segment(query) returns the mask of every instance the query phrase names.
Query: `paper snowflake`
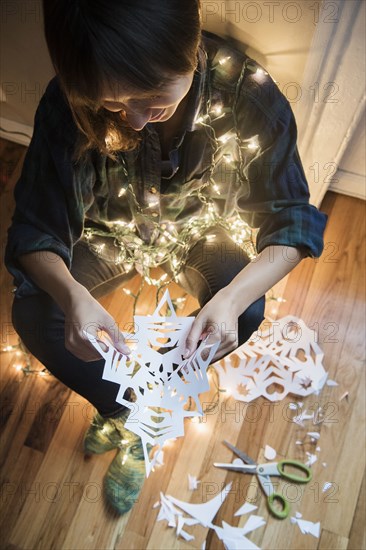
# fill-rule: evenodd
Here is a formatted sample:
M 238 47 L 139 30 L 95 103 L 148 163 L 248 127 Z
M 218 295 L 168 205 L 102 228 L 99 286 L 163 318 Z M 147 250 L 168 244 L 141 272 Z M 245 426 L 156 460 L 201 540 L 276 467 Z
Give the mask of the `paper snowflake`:
M 326 381 L 327 375 L 322 365 L 323 353 L 315 340 L 315 333 L 301 319 L 291 316 L 287 316 L 273 323 L 265 333 L 261 334 L 259 331 L 252 336 L 251 340 L 245 343 L 222 361 L 214 365 L 219 375 L 221 387 L 231 393 L 235 399 L 248 402 L 260 396 L 264 396 L 271 401 L 281 400 L 289 393 L 304 396 L 320 391 Z
M 157 445 L 160 450 L 166 440 L 184 435 L 184 418 L 204 415 L 198 395 L 209 390 L 209 383 L 206 371 L 220 343 L 209 344 L 204 339 L 189 359 L 184 359 L 185 342 L 195 317 L 177 317 L 168 292 L 166 291 L 152 316 L 134 316 L 136 330 L 134 337 L 137 344 L 130 356 L 130 361 L 116 350 L 111 341 L 104 337 L 102 340 L 107 347 L 105 352 L 96 338 L 87 334 L 90 341 L 105 360 L 103 379 L 119 384 L 120 388 L 116 401 L 132 410 L 124 426 L 129 430 L 140 436 L 143 444 L 147 476 L 155 463 L 154 459 L 150 460 L 149 455 L 150 447 Z M 131 389 L 136 400 L 132 403 L 126 397 Z M 167 315 L 160 314 L 164 307 L 168 308 Z M 131 338 L 131 334 L 124 334 L 124 338 Z M 195 405 L 188 408 L 188 403 Z

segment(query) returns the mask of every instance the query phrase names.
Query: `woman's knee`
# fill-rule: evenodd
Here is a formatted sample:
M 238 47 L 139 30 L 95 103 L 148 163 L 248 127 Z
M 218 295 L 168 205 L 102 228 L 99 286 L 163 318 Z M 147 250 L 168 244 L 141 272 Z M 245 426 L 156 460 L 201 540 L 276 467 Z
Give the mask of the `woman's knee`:
M 64 315 L 55 302 L 45 293 L 41 293 L 25 298 L 14 300 L 12 311 L 12 321 L 15 329 L 22 341 L 33 355 L 43 362 L 44 358 L 48 356 L 54 346 L 55 342 L 64 342 Z
M 243 312 L 240 316 L 238 320 L 238 345 L 241 345 L 250 339 L 251 335 L 258 329 L 264 318 L 265 301 L 265 297 L 263 296 L 251 304 L 247 310 Z

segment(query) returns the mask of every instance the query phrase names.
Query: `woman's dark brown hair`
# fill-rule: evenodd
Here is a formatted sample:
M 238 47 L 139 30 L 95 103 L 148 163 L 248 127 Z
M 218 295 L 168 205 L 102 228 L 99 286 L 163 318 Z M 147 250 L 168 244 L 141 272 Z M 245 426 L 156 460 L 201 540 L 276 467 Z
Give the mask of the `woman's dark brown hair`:
M 139 133 L 128 126 L 122 112 L 112 113 L 103 108 L 101 100 L 106 85 L 110 88 L 125 83 L 144 92 L 153 92 L 169 81 L 161 75 L 171 74 L 173 78 L 196 68 L 200 31 L 199 0 L 43 0 L 44 22 L 45 35 L 52 62 L 80 132 L 80 140 L 76 149 L 76 158 L 80 158 L 87 149 L 96 149 L 112 157 L 115 151 L 133 149 L 139 141 Z

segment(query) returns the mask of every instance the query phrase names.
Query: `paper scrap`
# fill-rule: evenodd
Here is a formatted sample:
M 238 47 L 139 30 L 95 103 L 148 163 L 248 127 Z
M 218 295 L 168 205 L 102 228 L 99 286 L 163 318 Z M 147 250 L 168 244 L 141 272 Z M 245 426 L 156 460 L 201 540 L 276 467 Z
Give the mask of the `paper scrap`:
M 317 440 L 319 440 L 320 436 L 320 433 L 316 432 L 307 432 L 307 436 L 308 434 L 312 439 Z
M 264 456 L 267 460 L 274 460 L 277 454 L 275 449 L 268 445 L 265 445 Z
M 331 387 L 340 385 L 335 381 L 328 378 L 326 382 L 326 385 Z
M 322 492 L 325 492 L 330 489 L 333 485 L 333 483 L 331 482 L 325 482 L 322 489 Z
M 298 519 L 302 518 L 302 514 L 300 512 L 296 512 L 295 515 L 297 519 Z
M 348 400 L 349 392 L 347 391 L 345 391 L 341 396 L 339 399 L 341 402 L 345 397 L 348 402 Z
M 230 525 L 224 521 L 222 521 L 222 527 L 211 525 L 210 527 L 214 529 L 219 539 L 224 543 L 225 547 L 231 550 L 249 549 L 257 549 L 259 548 L 244 535 L 266 523 L 260 516 L 254 516 L 255 519 L 254 519 L 249 526 L 249 521 L 252 516 L 250 516 L 244 527 L 236 527 Z
M 188 533 L 182 529 L 180 532 L 180 536 L 182 536 L 186 541 L 190 541 L 194 539 L 195 537 L 192 535 Z
M 327 467 L 327 463 L 325 462 L 322 463 L 323 467 Z
M 198 487 L 198 485 L 200 482 L 196 477 L 189 474 L 188 475 L 188 486 L 189 490 L 196 490 Z
M 320 534 L 320 522 L 314 523 L 310 521 L 301 519 L 294 518 L 290 518 L 293 519 L 292 523 L 296 523 L 299 527 L 302 533 L 305 534 L 310 534 L 317 538 L 319 538 Z
M 189 358 L 184 359 L 186 338 L 194 321 L 194 317 L 177 317 L 168 291 L 166 291 L 153 314 L 148 316 L 134 316 L 135 325 L 138 329 L 138 345 L 131 351 L 130 359 L 118 352 L 108 337 L 102 336 L 99 340 L 85 331 L 86 336 L 105 361 L 102 379 L 121 385 L 116 401 L 133 411 L 125 422 L 125 428 L 141 437 L 145 461 L 147 477 L 156 463 L 158 453 L 150 460 L 148 448 L 156 445 L 161 449 L 168 439 L 184 436 L 184 418 L 204 415 L 198 395 L 208 390 L 210 386 L 207 374 L 207 369 L 219 345 L 219 340 L 210 345 L 205 338 Z M 125 398 L 125 394 L 128 389 L 132 390 L 137 398 L 133 403 Z M 188 410 L 185 406 L 190 400 L 194 406 Z M 126 340 L 131 339 L 131 334 L 123 333 Z M 166 315 L 160 315 L 164 308 L 168 310 Z M 101 347 L 101 340 L 105 346 Z
M 209 526 L 217 513 L 223 502 L 227 496 L 232 486 L 232 481 L 217 495 L 206 503 L 200 504 L 193 504 L 185 502 L 168 495 L 166 497 L 171 502 L 196 519 L 204 526 Z
M 244 536 L 240 537 L 242 538 L 233 539 L 227 538 L 223 538 L 222 541 L 226 550 L 260 550 L 260 548 L 251 541 L 251 540 Z
M 311 414 L 307 413 L 307 409 L 300 413 L 300 414 L 293 417 L 293 422 L 296 423 L 301 426 L 304 426 L 304 421 L 308 420 L 312 420 L 314 417 L 314 412 L 310 413 Z
M 320 452 L 321 450 L 320 446 L 317 446 L 316 449 L 317 452 Z
M 157 465 L 164 465 L 164 452 L 162 449 L 158 449 L 154 454 L 153 459 L 154 464 Z
M 266 522 L 263 517 L 255 515 L 251 515 L 243 527 L 243 533 L 244 535 L 266 524 Z
M 199 522 L 195 521 L 197 520 L 193 520 L 190 518 L 185 518 L 182 516 L 178 516 L 177 527 L 176 532 L 177 536 L 181 536 L 183 538 L 187 541 L 192 541 L 195 537 L 184 530 L 183 531 L 183 527 L 185 524 L 189 525 L 193 525 Z
M 173 497 L 160 493 L 160 504 L 161 506 L 158 517 L 158 521 L 163 520 L 167 520 L 169 526 L 176 528 L 176 535 L 181 537 L 190 542 L 194 537 L 182 528 L 186 525 L 194 525 L 198 523 L 204 526 L 215 530 L 218 536 L 228 550 L 238 550 L 247 549 L 260 550 L 257 546 L 248 539 L 245 535 L 254 530 L 260 527 L 266 523 L 263 517 L 255 515 L 249 516 L 244 526 L 240 527 L 232 526 L 223 521 L 221 527 L 213 524 L 212 522 L 219 509 L 230 491 L 232 483 L 229 483 L 219 494 L 208 502 L 203 504 L 193 504 L 176 499 Z M 237 512 L 235 515 L 241 515 L 257 508 L 257 507 L 246 502 Z M 188 513 L 190 517 L 185 517 L 182 511 Z M 205 549 L 205 541 L 201 547 Z
M 306 452 L 308 459 L 305 463 L 305 465 L 309 467 L 317 461 L 317 457 L 316 455 L 309 452 Z
M 257 506 L 250 504 L 252 503 L 246 502 L 235 512 L 234 516 L 240 516 L 251 512 L 257 509 Z
M 244 536 L 243 536 L 239 539 L 238 537 L 237 539 L 223 538 L 222 541 L 225 548 L 225 550 L 260 550 L 258 546 L 256 545 L 246 537 Z

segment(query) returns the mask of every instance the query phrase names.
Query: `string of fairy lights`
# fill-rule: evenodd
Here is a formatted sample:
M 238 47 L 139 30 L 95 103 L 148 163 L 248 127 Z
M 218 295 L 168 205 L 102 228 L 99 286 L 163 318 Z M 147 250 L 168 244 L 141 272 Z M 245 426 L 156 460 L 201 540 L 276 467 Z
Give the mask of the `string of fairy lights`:
M 195 193 L 203 206 L 198 216 L 192 216 L 178 231 L 177 224 L 171 222 L 161 223 L 153 221 L 149 218 L 149 224 L 153 226 L 156 238 L 153 244 L 148 244 L 139 237 L 137 223 L 133 220 L 128 222 L 121 220 L 108 223 L 106 230 L 95 228 L 86 228 L 84 236 L 91 250 L 103 258 L 105 243 L 98 244 L 98 238 L 112 237 L 117 251 L 113 261 L 117 264 L 122 264 L 126 274 L 135 268 L 141 276 L 141 284 L 136 294 L 124 287 L 123 292 L 133 299 L 133 316 L 135 314 L 145 283 L 156 288 L 156 305 L 159 300 L 161 291 L 172 282 L 178 282 L 178 278 L 192 245 L 208 230 L 212 229 L 212 234 L 206 234 L 205 239 L 213 242 L 216 236 L 214 232 L 215 228 L 222 227 L 229 233 L 234 243 L 242 247 L 251 260 L 256 257 L 255 244 L 256 232 L 235 212 L 229 217 L 222 216 L 217 211 L 212 195 L 221 196 L 220 182 L 215 179 L 215 170 L 221 162 L 229 165 L 234 171 L 238 178 L 242 177 L 239 170 L 243 163 L 243 150 L 250 154 L 256 154 L 261 147 L 257 135 L 247 140 L 242 140 L 239 135 L 235 107 L 239 97 L 239 90 L 248 70 L 253 77 L 261 80 L 269 74 L 252 59 L 247 59 L 244 63 L 237 85 L 233 108 L 229 108 L 220 103 L 212 106 L 209 98 L 206 107 L 206 112 L 195 119 L 195 124 L 201 126 L 213 147 L 212 161 L 208 171 L 207 181 Z M 15 345 L 5 346 L 1 352 L 15 352 L 17 359 L 13 367 L 27 376 L 33 374 L 44 376 L 50 374 L 45 367 L 40 370 L 32 367 L 31 356 L 21 341 Z M 233 128 L 224 134 L 217 137 L 212 122 L 229 114 L 233 116 Z M 165 273 L 156 279 L 151 275 L 151 270 L 160 266 L 169 260 L 172 276 Z M 122 197 L 127 193 L 131 193 L 135 206 L 140 207 L 132 185 L 121 189 L 118 196 Z M 187 295 L 171 300 L 176 309 L 182 308 L 186 299 Z M 220 59 L 211 69 L 216 69 L 230 62 L 231 57 L 227 56 Z M 275 298 L 272 292 L 266 299 L 282 302 L 283 298 Z M 143 211 L 139 209 L 139 217 L 144 216 Z M 105 256 L 105 261 L 111 261 Z

